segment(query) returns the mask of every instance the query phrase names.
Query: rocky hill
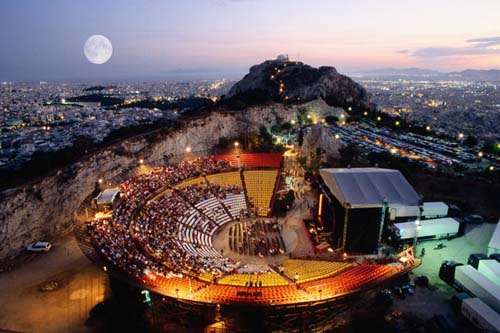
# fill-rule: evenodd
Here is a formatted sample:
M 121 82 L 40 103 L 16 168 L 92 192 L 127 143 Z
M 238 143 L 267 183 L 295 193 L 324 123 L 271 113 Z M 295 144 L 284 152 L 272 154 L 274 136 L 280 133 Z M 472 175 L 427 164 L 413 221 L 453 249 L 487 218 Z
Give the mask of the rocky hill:
M 351 106 L 365 109 L 369 107 L 369 99 L 366 90 L 360 85 L 347 76 L 338 73 L 334 67 L 323 67 L 315 68 L 297 61 L 291 61 L 287 59 L 277 59 L 267 61 L 251 67 L 248 74 L 231 88 L 226 97 L 228 99 L 241 99 L 256 98 L 260 100 L 269 100 L 277 102 L 298 102 L 309 101 L 321 98 L 326 101 L 329 105 L 342 107 Z

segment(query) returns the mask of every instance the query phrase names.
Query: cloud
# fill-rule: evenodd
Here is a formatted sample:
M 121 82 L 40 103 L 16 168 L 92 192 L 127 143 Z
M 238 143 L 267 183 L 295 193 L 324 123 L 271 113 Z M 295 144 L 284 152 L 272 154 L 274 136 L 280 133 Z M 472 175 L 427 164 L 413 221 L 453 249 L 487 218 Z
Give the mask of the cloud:
M 400 50 L 396 51 L 396 53 L 403 54 L 407 54 L 411 52 L 411 51 L 407 49 L 402 49 L 404 50 Z
M 464 55 L 464 56 L 477 55 L 483 55 L 500 54 L 500 48 L 496 47 L 500 45 L 500 36 L 496 37 L 491 37 L 471 39 L 464 41 L 469 45 L 462 47 L 434 46 L 421 48 L 410 51 L 408 50 L 402 50 L 396 52 L 398 53 L 406 53 L 418 58 L 427 58 L 446 57 Z
M 482 38 L 470 39 L 466 41 L 466 42 L 474 44 L 474 47 L 479 48 L 484 47 L 488 47 L 500 45 L 500 36 L 496 36 L 498 37 L 490 37 Z

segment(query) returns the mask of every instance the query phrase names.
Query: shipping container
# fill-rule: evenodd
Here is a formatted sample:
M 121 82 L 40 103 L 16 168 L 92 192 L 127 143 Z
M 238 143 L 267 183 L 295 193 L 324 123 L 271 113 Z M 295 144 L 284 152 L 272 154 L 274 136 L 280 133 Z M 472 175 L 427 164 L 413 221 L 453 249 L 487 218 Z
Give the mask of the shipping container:
M 404 241 L 407 240 L 412 240 L 415 236 L 415 232 L 418 232 L 418 238 L 420 239 L 424 238 L 435 239 L 449 238 L 457 236 L 459 232 L 460 223 L 454 219 L 447 217 L 449 218 L 444 218 L 424 220 L 420 221 L 420 225 L 417 231 L 417 225 L 415 221 L 400 223 L 395 223 L 394 225 L 399 231 L 400 239 Z
M 479 298 L 475 297 L 476 298 L 468 298 L 462 300 L 461 312 L 464 317 L 468 319 L 472 324 L 482 331 L 491 332 L 499 332 L 500 328 L 500 315 L 496 312 L 489 306 Z
M 479 298 L 495 310 L 495 311 L 500 312 L 500 287 L 487 278 L 473 267 L 469 265 L 455 267 L 455 285 L 463 289 L 472 295 Z
M 495 260 L 491 259 L 487 259 L 489 260 L 481 260 L 479 263 L 478 267 L 478 271 L 489 279 L 496 284 L 500 286 L 500 263 Z
M 447 205 L 443 202 L 424 202 L 423 205 L 423 209 L 422 216 L 426 218 L 431 218 L 446 217 L 448 214 L 448 205 Z

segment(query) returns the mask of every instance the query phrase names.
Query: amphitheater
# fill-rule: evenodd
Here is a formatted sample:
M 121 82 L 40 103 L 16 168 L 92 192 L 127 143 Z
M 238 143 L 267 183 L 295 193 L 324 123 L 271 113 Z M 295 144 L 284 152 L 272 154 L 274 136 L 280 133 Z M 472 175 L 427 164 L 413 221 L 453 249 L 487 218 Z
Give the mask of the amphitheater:
M 273 201 L 283 182 L 283 158 L 280 153 L 256 154 L 224 155 L 186 159 L 174 165 L 153 168 L 117 183 L 121 195 L 111 215 L 96 214 L 87 225 L 88 237 L 77 237 L 85 248 L 84 239 L 89 240 L 99 257 L 96 262 L 135 285 L 177 302 L 202 305 L 245 306 L 274 308 L 291 306 L 296 307 L 322 303 L 332 304 L 350 295 L 369 290 L 409 271 L 417 265 L 410 250 L 390 258 L 371 256 L 352 256 L 347 254 L 327 257 L 315 255 L 312 248 L 309 257 L 297 256 L 297 238 L 308 238 L 305 227 L 291 234 L 285 219 L 273 217 Z M 304 239 L 301 244 L 311 245 L 310 240 Z M 298 226 L 303 225 L 302 221 L 294 221 Z

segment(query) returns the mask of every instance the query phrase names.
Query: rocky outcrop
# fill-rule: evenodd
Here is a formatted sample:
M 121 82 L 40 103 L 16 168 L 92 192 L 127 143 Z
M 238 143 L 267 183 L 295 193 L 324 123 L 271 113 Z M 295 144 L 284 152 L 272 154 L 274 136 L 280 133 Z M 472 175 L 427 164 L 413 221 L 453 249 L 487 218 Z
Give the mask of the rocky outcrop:
M 285 59 L 277 59 L 263 62 L 250 68 L 249 73 L 229 90 L 227 98 L 245 98 L 245 96 L 257 96 L 261 99 L 265 100 L 297 102 L 314 100 L 320 98 L 326 101 L 330 106 L 353 106 L 363 108 L 369 108 L 369 99 L 366 90 L 360 85 L 348 77 L 338 73 L 334 67 L 323 67 L 315 68 L 302 63 Z
M 102 178 L 106 186 L 113 186 L 122 176 L 137 170 L 139 159 L 144 159 L 145 165 L 161 165 L 185 157 L 185 147 L 190 146 L 193 154 L 202 155 L 211 154 L 211 150 L 221 137 L 231 138 L 247 131 L 256 131 L 262 126 L 271 126 L 278 122 L 286 122 L 297 118 L 299 113 L 308 112 L 317 117 L 323 117 L 329 114 L 335 114 L 342 111 L 329 107 L 322 100 L 301 105 L 290 105 L 276 104 L 250 108 L 244 111 L 217 111 L 205 117 L 188 121 L 180 128 L 169 133 L 155 132 L 126 140 L 83 158 L 79 161 L 36 182 L 0 193 L 0 256 L 0 260 L 14 257 L 21 252 L 27 243 L 38 240 L 52 240 L 60 233 L 70 227 L 75 212 L 84 199 L 95 190 L 97 179 Z
M 339 150 L 343 145 L 341 140 L 334 137 L 328 127 L 321 125 L 317 125 L 312 128 L 310 132 L 304 138 L 304 142 L 302 146 L 301 152 L 301 156 L 309 156 L 311 152 L 314 152 L 317 148 L 321 148 L 325 153 L 325 157 L 336 158 L 340 157 Z

